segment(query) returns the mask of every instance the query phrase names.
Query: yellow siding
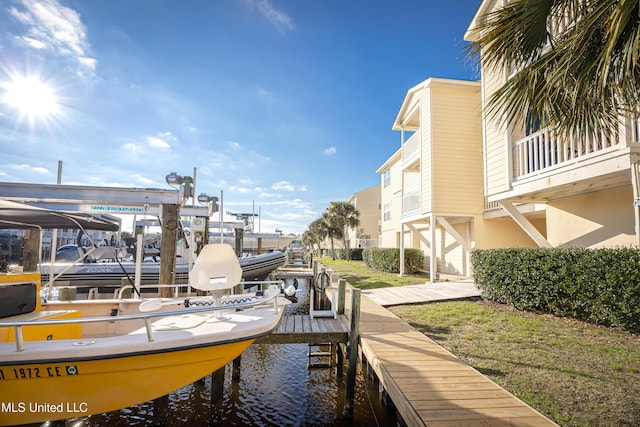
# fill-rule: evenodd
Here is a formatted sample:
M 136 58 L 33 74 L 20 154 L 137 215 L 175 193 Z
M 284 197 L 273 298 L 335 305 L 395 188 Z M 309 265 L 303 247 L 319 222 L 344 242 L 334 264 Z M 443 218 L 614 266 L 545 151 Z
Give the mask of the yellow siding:
M 390 185 L 384 188 L 384 174 L 381 175 L 381 214 L 380 219 L 381 223 L 381 238 L 380 247 L 397 247 L 397 236 L 400 229 L 400 222 L 402 202 L 402 174 L 400 166 L 400 159 L 390 166 L 391 172 Z M 389 202 L 391 203 L 391 220 L 384 221 L 384 204 Z
M 377 185 L 355 193 L 349 198 L 348 202 L 354 204 L 359 213 L 359 226 L 349 229 L 349 243 L 351 248 L 358 248 L 357 241 L 359 235 L 369 235 L 370 239 L 374 240 L 376 245 L 380 234 L 378 226 L 381 220 L 381 185 Z
M 408 194 L 414 191 L 420 191 L 421 180 L 421 176 L 419 172 L 405 172 L 404 177 L 404 195 Z
M 431 105 L 432 109 L 433 201 L 433 211 L 466 214 L 482 212 L 484 204 L 483 187 L 481 116 L 481 99 L 479 86 L 443 84 L 432 87 Z
M 506 154 L 505 129 L 494 120 L 485 117 L 486 149 L 486 164 L 487 196 L 508 190 L 507 173 L 508 160 Z M 485 94 L 484 95 L 485 99 L 489 99 L 494 92 L 500 87 L 504 80 L 501 75 L 483 70 L 483 82 Z
M 424 90 L 424 94 L 421 100 L 421 107 L 420 116 L 421 118 L 420 129 L 422 141 L 421 148 L 421 163 L 420 167 L 421 173 L 421 213 L 432 212 L 432 196 L 431 191 L 432 185 L 431 154 L 431 128 L 432 124 L 431 117 L 431 105 L 430 96 L 431 92 L 428 88 Z

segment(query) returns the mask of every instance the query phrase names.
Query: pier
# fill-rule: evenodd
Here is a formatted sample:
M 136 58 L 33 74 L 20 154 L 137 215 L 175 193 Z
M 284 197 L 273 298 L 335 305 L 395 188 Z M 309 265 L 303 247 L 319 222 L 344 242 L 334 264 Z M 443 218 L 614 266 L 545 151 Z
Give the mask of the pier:
M 290 315 L 285 317 L 275 332 L 259 341 L 263 343 L 310 343 L 315 342 L 336 343 L 339 349 L 338 356 L 348 355 L 350 368 L 359 359 L 363 367 L 378 384 L 384 402 L 395 410 L 399 425 L 416 426 L 458 427 L 483 425 L 490 426 L 558 426 L 554 422 L 508 392 L 485 376 L 384 308 L 359 290 L 352 287 L 335 274 L 331 276 L 331 284 L 325 291 L 339 312 L 335 318 L 312 318 L 308 315 Z M 314 269 L 300 269 L 303 274 L 313 276 Z M 289 277 L 295 272 L 286 269 L 279 273 Z M 357 295 L 357 299 L 343 296 Z M 356 310 L 351 306 L 356 301 Z M 345 406 L 345 414 L 350 409 Z

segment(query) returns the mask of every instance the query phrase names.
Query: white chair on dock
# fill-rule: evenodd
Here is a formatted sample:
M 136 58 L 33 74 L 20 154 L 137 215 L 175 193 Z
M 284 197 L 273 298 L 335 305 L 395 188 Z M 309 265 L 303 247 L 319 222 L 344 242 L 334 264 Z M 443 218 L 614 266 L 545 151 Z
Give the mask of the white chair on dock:
M 210 291 L 216 305 L 221 305 L 222 297 L 226 294 L 241 281 L 243 272 L 238 259 L 232 247 L 226 244 L 207 244 L 203 248 L 198 256 L 190 273 L 189 284 L 195 288 L 204 291 Z M 215 318 L 219 321 L 226 320 L 217 310 Z

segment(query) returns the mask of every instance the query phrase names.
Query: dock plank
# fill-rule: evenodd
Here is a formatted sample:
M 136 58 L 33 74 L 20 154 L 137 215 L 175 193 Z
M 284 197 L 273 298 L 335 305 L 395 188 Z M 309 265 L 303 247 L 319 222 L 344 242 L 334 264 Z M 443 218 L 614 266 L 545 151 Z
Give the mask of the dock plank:
M 479 425 L 492 427 L 513 426 L 530 427 L 557 426 L 556 424 L 517 398 L 390 312 L 374 302 L 363 293 L 361 302 L 360 327 L 360 350 L 384 387 L 407 426 L 470 427 Z
M 255 342 L 261 344 L 305 343 L 343 343 L 348 342 L 348 319 L 343 315 L 339 315 L 338 319 L 328 318 L 319 318 L 311 319 L 308 314 L 286 314 L 283 318 L 278 327 L 274 332 L 268 335 L 258 338 Z

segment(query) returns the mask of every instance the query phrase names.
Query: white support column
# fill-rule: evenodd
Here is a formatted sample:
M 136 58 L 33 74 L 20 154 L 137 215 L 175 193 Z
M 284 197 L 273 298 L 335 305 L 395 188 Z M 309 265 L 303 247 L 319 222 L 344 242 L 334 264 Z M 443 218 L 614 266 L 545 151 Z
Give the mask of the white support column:
M 551 248 L 552 246 L 546 239 L 531 223 L 510 201 L 507 200 L 497 201 L 509 215 L 531 238 L 539 247 Z
M 437 269 L 436 230 L 436 216 L 432 213 L 430 216 L 430 225 L 429 223 L 430 231 L 430 238 L 431 242 L 430 249 L 430 283 L 435 283 L 436 278 L 437 274 Z
M 640 247 L 640 163 L 635 162 L 631 166 L 631 178 L 633 190 L 634 202 L 635 233 L 636 235 L 636 244 Z
M 400 276 L 404 276 L 404 225 L 402 222 L 400 225 L 400 264 L 399 269 L 400 267 L 400 273 L 399 271 Z

